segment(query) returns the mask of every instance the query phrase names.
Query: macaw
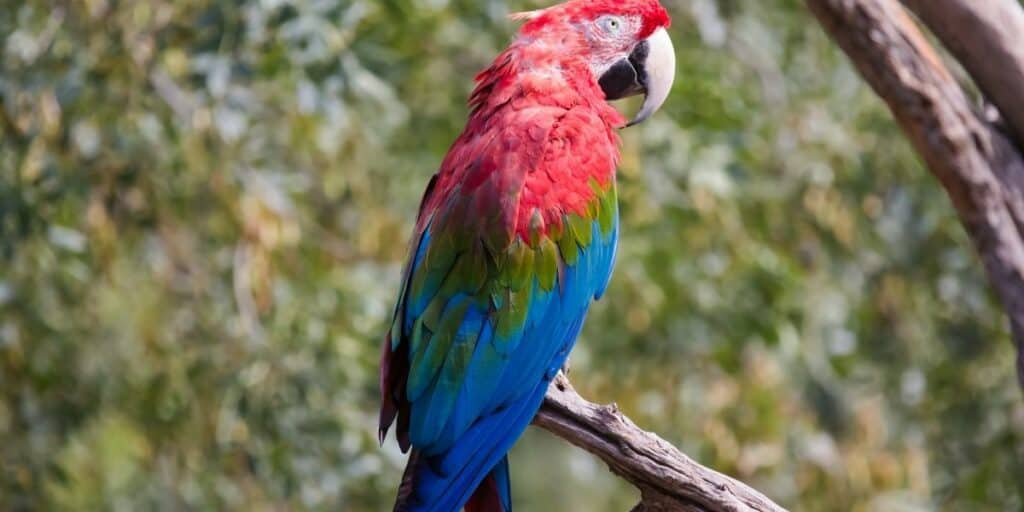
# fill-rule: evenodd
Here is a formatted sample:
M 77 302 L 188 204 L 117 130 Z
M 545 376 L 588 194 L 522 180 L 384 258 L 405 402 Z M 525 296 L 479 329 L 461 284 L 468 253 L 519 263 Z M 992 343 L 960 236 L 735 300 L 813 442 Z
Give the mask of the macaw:
M 603 295 L 613 267 L 619 227 L 614 171 L 620 158 L 618 129 L 647 120 L 666 100 L 675 75 L 675 54 L 667 31 L 671 18 L 657 0 L 572 0 L 552 7 L 512 16 L 524 22 L 510 46 L 476 77 L 468 122 L 427 186 L 419 212 L 392 324 L 383 341 L 380 374 L 382 398 L 379 429 L 380 443 L 397 417 L 397 440 L 403 452 L 412 449 L 393 510 L 423 512 L 509 512 L 511 508 L 507 452 L 532 421 L 554 376 L 566 361 L 592 301 Z M 629 123 L 608 101 L 644 93 L 641 109 Z

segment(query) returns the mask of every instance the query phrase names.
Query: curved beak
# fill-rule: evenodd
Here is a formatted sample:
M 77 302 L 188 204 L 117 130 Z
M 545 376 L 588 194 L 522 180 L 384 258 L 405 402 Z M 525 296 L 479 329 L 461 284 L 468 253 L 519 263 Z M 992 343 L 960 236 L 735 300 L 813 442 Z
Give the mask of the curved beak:
M 647 119 L 659 109 L 667 98 L 673 84 L 675 75 L 675 55 L 673 45 L 666 29 L 660 27 L 646 39 L 637 44 L 628 58 L 618 61 L 600 77 L 599 83 L 608 100 L 614 100 L 640 94 L 646 95 L 640 110 L 627 126 L 635 125 Z

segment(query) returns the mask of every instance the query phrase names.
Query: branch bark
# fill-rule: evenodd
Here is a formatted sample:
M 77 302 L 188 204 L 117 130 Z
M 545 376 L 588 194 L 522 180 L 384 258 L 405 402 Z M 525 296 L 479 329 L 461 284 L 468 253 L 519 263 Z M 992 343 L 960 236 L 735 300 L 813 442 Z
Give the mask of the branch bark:
M 578 395 L 564 375 L 560 373 L 549 389 L 542 407 L 534 420 L 534 424 L 601 458 L 612 471 L 640 489 L 643 501 L 633 510 L 647 512 L 755 512 L 784 512 L 785 510 L 757 491 L 734 479 L 699 464 L 656 435 L 639 428 L 613 405 L 602 406 L 587 401 Z
M 1018 42 L 1024 33 L 1024 8 L 1014 0 L 989 0 L 985 2 L 966 0 L 900 0 L 916 14 L 962 64 L 987 99 L 992 101 L 995 106 L 982 105 L 990 111 L 980 113 L 989 124 L 1004 129 L 1017 144 L 998 145 L 992 163 L 993 170 L 1004 187 L 1005 199 L 1019 231 L 1024 232 L 1024 173 L 1018 163 L 1019 153 L 1024 147 L 1024 101 L 1019 96 L 1019 84 L 1024 84 L 1024 45 Z
M 805 0 L 807 5 L 831 36 L 850 58 L 863 77 L 887 104 L 913 145 L 948 193 L 983 263 L 990 282 L 1009 316 L 1011 331 L 1018 348 L 1017 368 L 1020 385 L 1024 388 L 1024 240 L 1021 227 L 1024 214 L 1020 177 L 1024 175 L 1024 159 L 1010 140 L 977 113 L 964 92 L 897 0 Z
M 1017 0 L 902 0 L 927 26 L 966 69 L 983 93 L 999 110 L 1020 147 L 1024 141 L 1024 102 L 1021 97 L 1021 86 L 1024 82 L 1024 9 Z

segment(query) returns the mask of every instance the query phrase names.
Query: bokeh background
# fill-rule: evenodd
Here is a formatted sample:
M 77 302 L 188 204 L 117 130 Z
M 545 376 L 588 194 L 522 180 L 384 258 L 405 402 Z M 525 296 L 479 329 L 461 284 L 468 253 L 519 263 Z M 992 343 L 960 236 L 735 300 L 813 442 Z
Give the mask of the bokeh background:
M 506 44 L 516 27 L 506 14 L 547 4 L 529 0 L 79 0 L 2 0 L 0 4 L 0 499 L 1 510 L 388 510 L 404 461 L 391 440 L 381 449 L 375 441 L 378 342 L 385 330 L 420 193 L 465 120 L 471 78 Z M 623 235 L 611 291 L 594 309 L 574 356 L 572 378 L 585 397 L 618 405 L 639 424 L 664 436 L 703 463 L 745 480 L 796 511 L 1024 510 L 1024 403 L 1014 381 L 1008 330 L 947 199 L 916 158 L 885 110 L 796 0 L 668 0 L 679 61 L 675 90 L 664 110 L 650 122 L 626 132 L 620 177 Z M 638 496 L 595 459 L 533 428 L 512 451 L 514 496 L 521 511 L 625 511 Z

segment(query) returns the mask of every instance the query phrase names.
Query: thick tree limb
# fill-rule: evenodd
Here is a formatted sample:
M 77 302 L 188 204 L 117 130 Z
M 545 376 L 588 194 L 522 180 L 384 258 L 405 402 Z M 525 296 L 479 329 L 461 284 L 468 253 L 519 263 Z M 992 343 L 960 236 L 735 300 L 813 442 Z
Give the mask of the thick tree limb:
M 544 404 L 533 423 L 601 458 L 611 470 L 639 488 L 642 494 L 642 502 L 633 510 L 647 512 L 675 512 L 718 511 L 741 512 L 766 511 L 781 512 L 785 510 L 757 491 L 734 479 L 698 464 L 655 434 L 643 431 L 613 405 L 601 406 L 587 401 L 578 395 L 563 375 L 559 374 L 548 391 Z
M 928 27 L 961 63 L 985 95 L 999 110 L 1019 145 L 1024 144 L 1024 100 L 1021 96 L 1021 88 L 1024 83 L 1024 9 L 1017 0 L 902 0 Z
M 1020 84 L 1024 84 L 1024 8 L 1015 0 L 989 0 L 982 2 L 967 0 L 900 0 L 907 6 L 933 31 L 969 73 L 987 99 L 993 102 L 996 109 L 984 118 L 989 124 L 998 123 L 1017 141 L 1016 148 L 1007 145 L 996 148 L 1006 154 L 997 155 L 992 167 L 1003 185 L 1007 203 L 1020 231 L 1024 232 L 1024 171 L 1014 160 L 1020 149 L 1024 148 L 1024 99 L 1020 94 Z
M 1017 149 L 1007 138 L 977 114 L 963 91 L 896 0 L 806 0 L 807 5 L 832 37 L 848 55 L 867 82 L 887 104 L 916 149 L 947 191 L 983 262 L 990 281 L 1006 310 L 1018 349 L 1017 365 L 1020 384 L 1024 388 L 1024 241 L 1020 227 L 1022 198 L 1019 178 L 1024 175 L 1024 161 Z M 975 4 L 999 3 L 989 0 Z

